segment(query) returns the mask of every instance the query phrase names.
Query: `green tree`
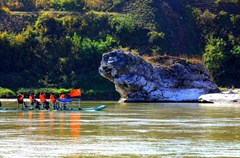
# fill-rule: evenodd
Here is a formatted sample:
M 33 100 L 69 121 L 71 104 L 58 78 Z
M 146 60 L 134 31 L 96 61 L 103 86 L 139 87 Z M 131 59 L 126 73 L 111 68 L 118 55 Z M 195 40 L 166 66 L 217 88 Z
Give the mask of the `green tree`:
M 236 47 L 235 45 L 231 51 L 232 54 L 237 58 L 238 58 L 238 59 L 240 63 L 240 45 L 236 45 Z
M 219 38 L 216 38 L 212 37 L 208 40 L 208 42 L 206 46 L 205 51 L 203 58 L 205 63 L 207 67 L 213 74 L 216 79 L 221 73 L 223 73 L 222 67 L 223 65 L 224 59 L 226 59 L 226 57 L 224 53 L 226 45 L 226 43 L 223 39 Z
M 52 3 L 53 6 L 61 10 L 72 11 L 81 11 L 83 7 L 83 3 L 82 0 L 54 0 Z
M 55 18 L 53 13 L 43 13 L 37 20 L 35 24 L 35 27 L 38 32 L 42 35 L 44 36 L 59 37 L 64 33 L 64 26 L 63 28 L 62 23 L 59 19 Z
M 115 32 L 122 33 L 129 33 L 133 32 L 136 26 L 131 15 L 124 15 L 120 16 L 116 16 L 115 18 L 113 18 L 111 26 L 113 26 L 111 27 L 117 31 Z

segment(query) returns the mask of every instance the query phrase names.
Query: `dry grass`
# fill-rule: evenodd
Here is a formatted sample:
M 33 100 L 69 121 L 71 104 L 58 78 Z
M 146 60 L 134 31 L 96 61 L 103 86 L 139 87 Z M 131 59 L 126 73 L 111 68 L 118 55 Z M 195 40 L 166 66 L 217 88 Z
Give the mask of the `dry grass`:
M 179 57 L 185 60 L 188 60 L 192 63 L 203 63 L 203 61 L 202 56 L 195 56 L 191 55 L 191 56 L 184 55 L 180 55 Z
M 166 55 L 161 56 L 161 55 L 152 56 L 148 56 L 146 55 L 141 57 L 145 60 L 149 62 L 154 66 L 159 66 L 168 67 L 176 63 L 185 64 L 183 65 L 188 64 L 203 64 L 202 60 L 200 59 L 202 58 L 197 57 L 193 57 L 181 56 L 179 57 L 169 56 L 165 54 Z
M 10 13 L 12 11 L 7 7 L 1 7 L 0 10 L 6 13 Z
M 127 47 L 124 47 L 120 48 L 120 49 L 125 52 L 130 52 L 135 55 L 139 56 L 139 52 L 135 49 L 131 49 Z

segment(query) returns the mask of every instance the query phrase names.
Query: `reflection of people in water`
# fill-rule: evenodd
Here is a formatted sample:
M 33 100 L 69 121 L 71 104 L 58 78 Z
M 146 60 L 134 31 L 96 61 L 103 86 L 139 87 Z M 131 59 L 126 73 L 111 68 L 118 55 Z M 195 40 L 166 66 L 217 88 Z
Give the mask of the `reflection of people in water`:
M 45 114 L 47 114 L 42 112 L 40 113 L 39 114 L 39 121 L 40 119 L 39 123 L 40 131 L 39 129 L 40 134 L 45 134 L 46 132 L 45 118 Z
M 71 137 L 80 137 L 80 131 L 81 127 L 80 125 L 81 115 L 76 113 L 70 113 L 70 126 L 71 134 L 70 132 Z
M 27 125 L 32 126 L 37 126 L 39 127 L 38 134 L 43 135 L 47 135 L 67 136 L 74 137 L 72 138 L 80 137 L 81 133 L 81 114 L 79 113 L 61 113 L 63 112 L 58 113 L 54 112 L 50 112 L 46 113 L 46 112 L 33 113 L 29 112 L 31 113 L 19 113 L 19 119 L 22 119 L 27 120 L 25 119 L 31 120 L 31 125 L 30 123 Z M 46 121 L 46 119 L 48 119 L 51 121 Z M 34 121 L 34 120 L 38 120 L 39 121 Z

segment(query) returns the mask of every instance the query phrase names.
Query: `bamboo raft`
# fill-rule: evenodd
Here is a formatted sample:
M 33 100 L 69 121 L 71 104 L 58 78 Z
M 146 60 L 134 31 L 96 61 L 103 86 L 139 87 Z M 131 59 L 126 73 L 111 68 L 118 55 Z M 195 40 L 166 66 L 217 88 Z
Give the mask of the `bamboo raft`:
M 64 109 L 60 108 L 55 110 L 53 109 L 33 109 L 23 108 L 19 109 L 15 108 L 0 108 L 0 112 L 31 112 L 35 111 L 33 112 L 38 111 L 52 111 L 61 112 L 59 111 L 64 112 L 88 112 L 101 111 L 106 108 L 106 105 L 99 105 L 99 106 L 88 108 L 70 108 Z

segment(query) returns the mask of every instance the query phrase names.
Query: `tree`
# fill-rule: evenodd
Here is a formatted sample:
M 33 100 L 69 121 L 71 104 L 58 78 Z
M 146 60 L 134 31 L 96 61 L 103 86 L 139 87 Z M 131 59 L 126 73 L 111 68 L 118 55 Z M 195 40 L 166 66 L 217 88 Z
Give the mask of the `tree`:
M 225 49 L 226 43 L 222 38 L 218 38 L 210 37 L 206 46 L 205 51 L 203 58 L 206 65 L 208 69 L 212 72 L 214 77 L 216 78 L 222 73 L 223 73 L 222 67 L 224 60 L 226 57 L 224 53 Z
M 122 33 L 129 33 L 133 32 L 136 26 L 134 22 L 132 17 L 129 15 L 125 15 L 121 16 L 117 16 L 114 18 L 113 18 L 112 22 L 112 26 L 111 24 L 112 28 L 113 28 L 117 31 L 115 32 Z
M 82 0 L 55 0 L 53 3 L 53 5 L 57 5 L 60 10 L 75 11 L 81 11 L 83 7 L 83 3 Z

